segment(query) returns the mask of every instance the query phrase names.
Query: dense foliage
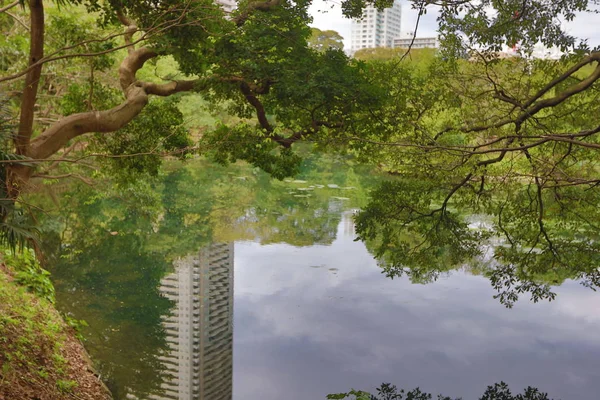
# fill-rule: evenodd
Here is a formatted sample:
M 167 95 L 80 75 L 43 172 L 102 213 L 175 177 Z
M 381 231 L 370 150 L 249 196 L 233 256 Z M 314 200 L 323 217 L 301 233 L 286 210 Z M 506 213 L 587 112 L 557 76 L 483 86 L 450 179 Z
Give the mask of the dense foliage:
M 596 1 L 409 0 L 419 14 L 436 11 L 443 48 L 438 52 L 372 50 L 350 58 L 341 51 L 339 35 L 310 29 L 309 0 L 242 0 L 229 16 L 211 0 L 63 0 L 45 3 L 31 0 L 1 6 L 0 20 L 0 86 L 8 100 L 0 111 L 0 241 L 13 247 L 33 239 L 21 206 L 26 191 L 50 194 L 42 202 L 48 209 L 56 205 L 66 209 L 62 179 L 78 179 L 89 185 L 115 177 L 118 188 L 102 186 L 96 197 L 85 199 L 89 212 L 55 224 L 47 239 L 63 258 L 55 272 L 59 285 L 69 285 L 72 294 L 63 300 L 97 323 L 91 351 L 101 355 L 115 340 L 132 342 L 119 363 L 99 362 L 109 376 L 124 376 L 125 383 L 111 383 L 142 396 L 157 389 L 142 379 L 161 368 L 152 351 L 164 347 L 163 332 L 151 331 L 171 304 L 156 289 L 172 258 L 224 232 L 208 227 L 209 220 L 241 224 L 250 236 L 258 232 L 265 242 L 283 240 L 299 245 L 330 242 L 338 221 L 322 213 L 306 214 L 300 192 L 293 202 L 255 192 L 257 206 L 250 207 L 251 184 L 231 190 L 233 179 L 209 182 L 184 170 L 171 171 L 164 187 L 156 185 L 162 159 L 171 156 L 185 158 L 200 154 L 225 165 L 242 159 L 280 179 L 303 173 L 302 155 L 297 149 L 299 141 L 311 141 L 319 151 L 345 153 L 396 176 L 372 192 L 371 201 L 357 217 L 357 232 L 382 262 L 383 271 L 390 277 L 406 274 L 417 282 L 426 282 L 451 269 L 464 267 L 489 276 L 501 302 L 511 307 L 521 293 L 529 293 L 534 301 L 555 298 L 550 286 L 575 278 L 592 288 L 600 287 L 599 198 L 598 160 L 600 52 L 569 34 L 561 21 L 573 21 L 580 12 L 595 12 Z M 382 8 L 391 4 L 390 0 L 342 0 L 343 14 L 357 18 L 368 3 Z M 497 385 L 486 392 L 483 399 L 544 399 L 532 389 L 516 397 Z M 52 295 L 34 276 L 46 277 L 33 264 L 19 278 L 50 299 Z M 538 60 L 530 56 L 539 43 L 565 52 L 561 60 Z M 122 308 L 116 299 L 128 295 L 146 299 L 143 308 Z M 96 298 L 77 298 L 79 289 L 100 282 Z M 191 197 L 185 201 L 173 198 L 172 186 L 183 185 Z M 141 209 L 115 206 L 113 195 L 135 202 Z M 137 257 L 130 270 L 114 271 L 113 265 L 126 263 L 129 256 Z M 518 57 L 505 58 L 501 52 L 508 47 L 520 48 Z M 115 220 L 128 226 L 127 235 L 110 229 Z M 251 214 L 264 215 L 271 228 L 256 224 Z M 378 397 L 402 399 L 394 387 Z M 162 211 L 152 207 L 157 196 L 169 206 Z M 209 216 L 192 208 L 191 202 L 200 203 Z M 71 242 L 85 252 L 68 252 Z M 168 257 L 155 255 L 169 247 Z M 321 211 L 332 205 L 322 200 Z M 338 181 L 352 181 L 351 173 Z M 43 182 L 56 183 L 50 191 Z M 411 392 L 414 399 L 428 395 Z M 129 358 L 136 364 L 125 369 Z
M 24 215 L 23 209 L 7 198 L 7 193 L 6 186 L 0 185 L 0 245 L 10 248 L 14 251 L 17 247 L 22 249 L 26 246 L 34 244 L 38 238 L 36 227 L 32 225 Z M 15 128 L 11 122 L 7 98 L 0 93 L 0 176 L 5 176 L 7 172 L 7 165 L 29 165 L 27 161 L 23 157 L 16 154 L 12 151 L 10 144 L 13 137 Z
M 358 220 L 359 233 L 382 258 L 385 270 L 390 276 L 407 273 L 422 281 L 435 278 L 440 271 L 467 264 L 489 275 L 501 301 L 510 306 L 521 292 L 531 292 L 533 300 L 554 297 L 549 285 L 576 277 L 592 288 L 598 286 L 598 185 L 596 160 L 598 125 L 596 121 L 600 53 L 572 35 L 561 21 L 573 21 L 580 13 L 597 11 L 595 1 L 409 1 L 419 14 L 436 12 L 443 46 L 440 52 L 364 52 L 351 59 L 340 50 L 340 37 L 310 29 L 309 1 L 241 1 L 229 16 L 210 0 L 118 1 L 79 0 L 45 4 L 40 0 L 30 0 L 19 7 L 16 2 L 0 12 L 2 89 L 11 97 L 11 110 L 19 114 L 9 153 L 18 155 L 19 162 L 5 163 L 5 197 L 9 205 L 38 180 L 75 178 L 89 183 L 91 178 L 110 173 L 123 185 L 146 186 L 140 178 L 157 174 L 162 157 L 173 154 L 184 158 L 199 152 L 225 165 L 243 159 L 281 179 L 299 173 L 302 162 L 294 144 L 301 140 L 315 142 L 319 150 L 350 153 L 399 177 L 397 181 L 381 187 Z M 390 1 L 345 0 L 340 5 L 345 16 L 360 17 L 365 5 L 390 6 Z M 561 60 L 540 60 L 531 58 L 535 45 L 555 46 L 565 53 Z M 211 127 L 189 122 L 207 111 L 218 119 Z M 475 224 L 464 217 L 475 212 L 486 215 L 486 223 Z M 508 58 L 499 53 L 508 47 L 519 48 L 519 56 Z M 488 247 L 494 248 L 492 258 L 481 254 Z
M 262 4 L 242 1 L 229 18 L 212 1 L 162 2 L 158 7 L 151 2 L 126 2 L 122 3 L 87 1 L 61 4 L 60 10 L 34 1 L 29 6 L 29 13 L 19 12 L 21 18 L 31 17 L 33 30 L 29 31 L 7 15 L 2 18 L 3 27 L 9 32 L 10 44 L 3 55 L 5 75 L 0 81 L 18 95 L 22 77 L 28 78 L 35 70 L 41 76 L 32 98 L 45 100 L 42 113 L 29 109 L 28 122 L 20 118 L 18 129 L 23 137 L 15 142 L 18 153 L 34 158 L 48 158 L 65 147 L 122 157 L 129 154 L 183 152 L 194 145 L 171 125 L 163 127 L 159 123 L 172 123 L 145 116 L 162 106 L 147 96 L 175 96 L 179 93 L 201 93 L 213 109 L 224 106 L 238 118 L 232 123 L 222 123 L 215 130 L 204 132 L 200 148 L 214 150 L 216 160 L 223 162 L 244 158 L 279 177 L 295 174 L 299 160 L 289 150 L 293 143 L 308 136 L 345 128 L 360 114 L 364 104 L 376 104 L 379 91 L 366 78 L 364 67 L 345 56 L 339 45 L 314 48 L 307 43 L 310 37 L 308 2 L 290 3 L 283 1 Z M 26 51 L 27 39 L 31 43 L 42 42 L 48 55 L 39 54 L 33 57 L 40 60 L 27 66 L 19 55 Z M 118 165 L 118 171 L 133 168 L 134 174 L 146 171 L 155 172 L 156 159 Z M 150 64 L 164 59 L 172 60 L 176 66 L 170 75 L 149 74 Z M 31 170 L 18 174 L 25 183 L 31 176 Z M 15 99 L 14 104 L 20 106 L 22 115 L 28 105 Z M 42 25 L 39 19 L 45 10 L 49 14 Z M 157 131 L 149 138 L 149 122 Z M 172 122 L 182 124 L 181 118 L 173 114 Z M 130 121 L 144 118 L 148 121 L 127 125 Z M 81 137 L 96 132 L 93 137 Z
M 311 35 L 308 41 L 309 46 L 313 47 L 319 51 L 323 52 L 329 49 L 343 50 L 343 38 L 338 32 L 331 30 L 327 30 L 323 31 L 318 28 L 312 27 L 311 30 Z
M 555 298 L 550 286 L 568 278 L 576 279 L 593 288 L 599 284 L 598 211 L 596 122 L 590 116 L 597 112 L 597 83 L 590 83 L 590 89 L 577 93 L 573 87 L 578 87 L 594 69 L 581 66 L 572 77 L 572 60 L 539 60 L 516 57 L 478 62 L 462 60 L 450 64 L 440 56 L 415 54 L 414 60 L 378 60 L 371 63 L 372 71 L 389 81 L 388 103 L 374 112 L 379 123 L 371 124 L 368 137 L 350 139 L 350 146 L 366 161 L 374 161 L 400 178 L 379 188 L 374 194 L 372 202 L 359 216 L 357 228 L 362 239 L 370 241 L 384 261 L 385 272 L 391 276 L 407 274 L 420 281 L 433 279 L 442 271 L 468 264 L 489 275 L 502 303 L 511 306 L 521 293 L 529 292 L 534 301 Z M 565 75 L 556 87 L 548 87 L 556 75 Z M 480 215 L 479 222 L 473 220 L 472 214 Z

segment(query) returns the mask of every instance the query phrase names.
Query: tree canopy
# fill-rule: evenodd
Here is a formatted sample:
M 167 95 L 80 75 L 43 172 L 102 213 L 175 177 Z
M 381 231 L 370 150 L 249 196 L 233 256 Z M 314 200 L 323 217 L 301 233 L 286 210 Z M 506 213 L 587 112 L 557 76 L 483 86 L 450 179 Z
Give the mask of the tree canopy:
M 152 149 L 156 141 L 133 136 L 134 145 L 123 144 L 122 138 L 132 136 L 123 131 L 129 122 L 153 111 L 147 104 L 156 102 L 155 109 L 165 102 L 150 101 L 150 96 L 167 97 L 186 92 L 200 92 L 213 104 L 226 102 L 231 113 L 239 117 L 235 124 L 219 126 L 207 141 L 216 151 L 218 160 L 244 158 L 279 176 L 291 175 L 297 162 L 289 149 L 294 142 L 323 131 L 340 129 L 347 124 L 349 115 L 360 111 L 362 102 L 377 102 L 376 91 L 367 83 L 362 66 L 349 60 L 340 50 L 317 51 L 308 46 L 307 41 L 311 34 L 307 9 L 309 2 L 239 2 L 238 9 L 228 16 L 212 0 L 160 2 L 65 2 L 60 4 L 61 13 L 52 13 L 54 5 L 46 6 L 40 1 L 26 2 L 27 10 L 16 16 L 4 10 L 2 22 L 9 35 L 10 45 L 4 55 L 4 73 L 0 81 L 16 95 L 15 102 L 21 112 L 14 140 L 15 153 L 42 163 L 85 135 L 95 133 L 97 142 L 105 142 L 104 151 L 114 154 L 116 149 L 97 135 L 117 132 L 119 150 L 132 152 Z M 153 81 L 141 80 L 138 74 L 145 64 L 167 55 L 176 61 L 182 80 L 167 76 Z M 7 179 L 11 197 L 15 197 L 33 173 L 33 169 L 13 167 Z M 190 146 L 185 139 L 167 140 L 159 150 L 170 151 Z M 35 105 L 44 101 L 43 111 L 54 117 L 40 119 L 40 111 Z M 21 61 L 27 41 L 30 47 L 28 64 Z M 156 135 L 181 137 L 167 128 Z M 147 126 L 129 128 L 129 132 L 147 132 Z M 63 66 L 65 70 L 50 74 L 50 70 Z M 83 68 L 87 69 L 87 77 L 80 76 Z M 278 145 L 282 152 L 269 152 Z M 76 71 L 68 68 L 77 62 Z M 29 23 L 24 23 L 20 17 L 30 19 Z
M 18 116 L 3 163 L 5 196 L 13 202 L 34 178 L 57 179 L 79 175 L 70 166 L 101 156 L 103 161 L 88 164 L 85 168 L 115 171 L 131 182 L 142 173 L 156 174 L 161 155 L 170 154 L 184 158 L 197 151 L 225 165 L 241 158 L 280 178 L 298 173 L 301 159 L 293 147 L 301 140 L 314 142 L 319 150 L 352 153 L 364 162 L 373 163 L 399 178 L 381 187 L 358 218 L 360 236 L 376 247 L 389 274 L 414 273 L 435 276 L 436 267 L 449 261 L 457 266 L 481 256 L 486 245 L 494 247 L 489 273 L 502 301 L 510 305 L 521 292 L 531 292 L 536 299 L 553 297 L 547 282 L 576 277 L 592 287 L 598 286 L 598 156 L 598 87 L 600 51 L 570 34 L 562 21 L 573 21 L 581 13 L 597 11 L 595 1 L 569 0 L 559 2 L 519 1 L 410 0 L 420 16 L 428 11 L 437 13 L 442 48 L 435 54 L 413 52 L 387 60 L 378 56 L 364 61 L 349 58 L 339 48 L 311 43 L 309 1 L 241 1 L 229 16 L 210 0 L 118 1 L 75 0 L 44 4 L 42 0 L 9 3 L 0 9 L 0 82 Z M 198 94 L 215 116 L 225 110 L 230 117 L 209 129 L 189 130 L 178 103 Z M 381 8 L 391 5 L 389 1 L 344 0 L 340 5 L 345 16 L 358 17 L 369 3 Z M 531 57 L 534 46 L 540 44 L 558 47 L 565 55 L 559 60 L 538 60 Z M 499 51 L 518 45 L 520 57 L 502 58 Z M 475 224 L 466 217 L 474 213 L 486 214 L 488 221 Z M 161 73 L 161 61 L 174 65 L 168 73 Z
M 380 126 L 370 131 L 370 137 L 356 138 L 350 144 L 366 159 L 377 160 L 383 168 L 400 177 L 397 181 L 385 184 L 373 194 L 371 203 L 359 216 L 358 230 L 362 238 L 375 241 L 391 275 L 447 269 L 449 263 L 459 266 L 482 255 L 487 243 L 493 248 L 492 279 L 502 301 L 509 306 L 521 292 L 531 292 L 534 300 L 554 297 L 544 276 L 556 276 L 556 284 L 566 277 L 579 279 L 591 286 L 598 285 L 597 202 L 597 121 L 590 117 L 597 103 L 597 84 L 591 79 L 597 68 L 588 55 L 573 67 L 573 55 L 564 60 L 539 60 L 517 57 L 506 59 L 482 58 L 481 62 L 459 61 L 451 66 L 440 57 L 414 65 L 390 61 L 373 64 L 374 69 L 387 78 L 390 89 L 388 106 L 376 110 Z M 487 216 L 482 223 L 473 223 L 473 213 Z M 580 90 L 583 82 L 590 82 L 589 90 Z M 594 65 L 583 68 L 587 61 Z
M 309 46 L 319 51 L 323 52 L 329 49 L 343 50 L 343 37 L 337 32 L 333 30 L 327 30 L 323 31 L 318 28 L 312 27 L 311 30 L 311 35 L 308 41 Z

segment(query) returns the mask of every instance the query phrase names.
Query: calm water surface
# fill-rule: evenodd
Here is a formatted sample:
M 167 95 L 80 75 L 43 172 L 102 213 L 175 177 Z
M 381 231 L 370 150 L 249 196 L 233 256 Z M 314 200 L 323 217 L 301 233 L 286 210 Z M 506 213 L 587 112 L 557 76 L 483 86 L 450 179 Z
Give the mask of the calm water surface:
M 348 165 L 313 161 L 295 182 L 274 182 L 250 168 L 206 170 L 206 165 L 193 164 L 171 171 L 160 188 L 164 208 L 158 222 L 111 199 L 74 201 L 72 212 L 80 216 L 78 221 L 68 221 L 70 235 L 63 235 L 61 255 L 53 269 L 61 308 L 91 325 L 84 330 L 87 347 L 117 398 L 231 400 L 324 399 L 327 394 L 355 389 L 372 390 L 382 382 L 392 382 L 404 388 L 418 387 L 431 392 L 477 400 L 487 385 L 504 380 L 516 392 L 531 384 L 562 400 L 597 399 L 600 392 L 600 296 L 572 281 L 557 288 L 557 301 L 534 304 L 524 298 L 509 310 L 496 301 L 488 279 L 457 270 L 428 285 L 386 278 L 363 243 L 354 241 L 352 210 L 364 205 L 367 192 L 377 179 L 349 169 Z
M 530 304 L 524 299 L 512 309 L 506 309 L 491 297 L 495 294 L 486 279 L 461 272 L 456 272 L 430 285 L 415 285 L 403 279 L 392 281 L 384 277 L 363 244 L 354 241 L 341 222 L 337 238 L 331 245 L 299 248 L 283 244 L 265 246 L 247 242 L 236 244 L 235 271 L 234 399 L 321 398 L 327 393 L 343 391 L 350 387 L 372 389 L 380 382 L 394 382 L 404 387 L 419 387 L 431 392 L 477 399 L 489 384 L 504 380 L 516 391 L 530 385 L 539 387 L 556 398 L 571 399 L 596 399 L 600 390 L 600 299 L 593 293 L 570 281 L 558 289 L 558 300 L 551 303 Z

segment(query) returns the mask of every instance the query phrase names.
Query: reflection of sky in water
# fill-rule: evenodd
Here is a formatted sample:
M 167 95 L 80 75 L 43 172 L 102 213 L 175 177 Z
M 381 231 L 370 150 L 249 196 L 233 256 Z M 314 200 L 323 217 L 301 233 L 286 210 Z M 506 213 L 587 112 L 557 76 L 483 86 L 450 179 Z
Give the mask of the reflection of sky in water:
M 482 394 L 488 384 L 505 380 L 516 393 L 530 384 L 562 400 L 596 399 L 600 390 L 600 297 L 590 290 L 568 281 L 559 290 L 556 302 L 532 304 L 525 295 L 510 311 L 493 298 L 494 292 L 487 279 L 458 272 L 429 285 L 414 285 L 403 279 L 390 280 L 384 277 L 362 243 L 354 242 L 343 220 L 339 225 L 337 238 L 331 246 L 296 247 L 280 244 L 263 246 L 250 242 L 236 243 L 235 267 L 234 358 L 234 400 L 307 399 L 324 399 L 326 394 L 354 389 L 371 390 L 381 382 L 391 382 L 405 388 L 420 386 L 423 390 L 471 400 Z

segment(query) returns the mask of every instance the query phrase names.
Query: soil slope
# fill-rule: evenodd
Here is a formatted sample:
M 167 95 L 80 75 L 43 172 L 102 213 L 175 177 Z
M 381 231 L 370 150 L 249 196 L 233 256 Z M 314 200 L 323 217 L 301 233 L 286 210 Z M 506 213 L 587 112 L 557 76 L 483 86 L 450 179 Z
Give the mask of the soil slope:
M 15 282 L 12 270 L 5 265 L 0 265 L 0 400 L 42 400 L 67 399 L 108 400 L 112 398 L 109 392 L 95 374 L 87 354 L 73 329 L 65 323 L 50 301 L 37 297 Z

